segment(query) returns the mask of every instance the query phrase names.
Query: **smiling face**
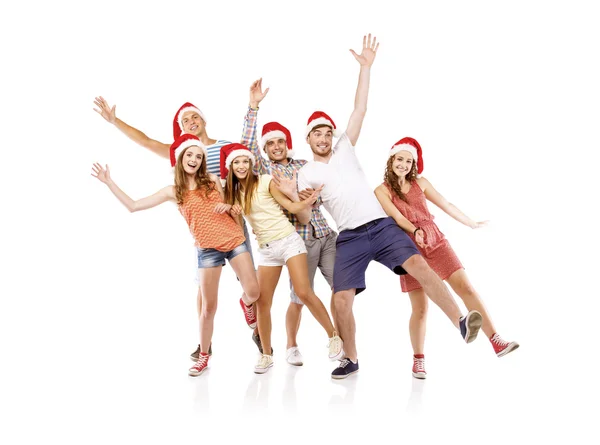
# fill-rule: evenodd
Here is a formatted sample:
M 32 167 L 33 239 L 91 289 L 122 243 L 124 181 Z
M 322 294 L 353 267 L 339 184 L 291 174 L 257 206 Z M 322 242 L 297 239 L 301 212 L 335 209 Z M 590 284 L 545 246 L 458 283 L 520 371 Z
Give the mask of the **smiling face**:
M 181 164 L 185 173 L 192 176 L 196 175 L 201 168 L 205 160 L 204 154 L 204 150 L 198 146 L 189 146 L 182 154 L 178 162 L 181 162 Z
M 184 113 L 182 119 L 183 132 L 194 135 L 198 137 L 205 132 L 205 123 L 201 116 L 195 111 L 191 110 Z
M 231 170 L 238 180 L 244 180 L 248 175 L 251 169 L 251 164 L 250 160 L 248 156 L 238 156 L 232 161 L 231 166 Z
M 268 140 L 265 144 L 264 149 L 267 154 L 268 158 L 272 161 L 279 162 L 287 159 L 287 144 L 285 139 L 280 137 L 279 137 Z
M 402 150 L 395 154 L 393 159 L 392 166 L 393 172 L 400 178 L 405 178 L 411 171 L 413 169 L 414 161 L 412 154 L 408 151 Z
M 313 153 L 318 156 L 323 157 L 327 157 L 331 153 L 332 147 L 333 132 L 331 127 L 327 126 L 318 126 L 311 131 L 307 137 L 307 141 Z

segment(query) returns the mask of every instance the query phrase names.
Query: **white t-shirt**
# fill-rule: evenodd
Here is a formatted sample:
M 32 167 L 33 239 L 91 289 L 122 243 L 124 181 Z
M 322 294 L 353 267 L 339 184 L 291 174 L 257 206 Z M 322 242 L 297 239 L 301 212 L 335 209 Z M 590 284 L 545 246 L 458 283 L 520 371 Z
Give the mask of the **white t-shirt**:
M 356 156 L 355 150 L 345 132 L 340 138 L 333 149 L 333 153 L 328 163 L 310 161 L 298 172 L 298 189 L 318 188 L 321 184 L 325 184 L 320 196 L 325 208 L 332 216 L 338 227 L 339 231 L 353 229 L 368 222 L 387 216 L 371 188 Z

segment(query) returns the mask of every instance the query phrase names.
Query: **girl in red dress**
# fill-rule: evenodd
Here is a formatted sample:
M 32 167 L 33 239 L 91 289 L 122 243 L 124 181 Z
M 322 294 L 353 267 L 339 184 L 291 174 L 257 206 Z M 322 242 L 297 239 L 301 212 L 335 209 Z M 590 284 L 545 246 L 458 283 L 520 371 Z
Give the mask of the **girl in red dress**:
M 415 139 L 407 137 L 400 140 L 392 147 L 384 176 L 384 183 L 377 187 L 375 193 L 386 213 L 394 219 L 414 240 L 422 255 L 432 269 L 444 280 L 448 282 L 454 291 L 463 301 L 468 310 L 478 310 L 483 316 L 482 329 L 488 337 L 499 358 L 518 348 L 518 343 L 504 341 L 498 334 L 489 314 L 480 297 L 469 281 L 462 265 L 449 243 L 437 226 L 427 208 L 426 200 L 430 201 L 456 220 L 474 229 L 484 227 L 488 221 L 476 222 L 472 220 L 435 190 L 428 180 L 419 176 L 423 169 L 423 160 L 421 147 Z M 411 341 L 414 350 L 413 377 L 425 379 L 426 375 L 424 364 L 424 344 L 427 307 L 427 296 L 418 282 L 409 275 L 400 275 L 402 292 L 409 292 L 412 308 L 412 313 L 409 325 Z

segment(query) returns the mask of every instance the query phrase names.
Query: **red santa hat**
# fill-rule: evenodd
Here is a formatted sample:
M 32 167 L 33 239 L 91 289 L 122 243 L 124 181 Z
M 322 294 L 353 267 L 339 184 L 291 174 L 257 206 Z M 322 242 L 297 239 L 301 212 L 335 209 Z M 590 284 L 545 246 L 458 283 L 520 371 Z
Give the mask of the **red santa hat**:
M 234 159 L 240 156 L 247 156 L 252 161 L 253 165 L 256 161 L 254 156 L 248 147 L 239 143 L 231 143 L 221 147 L 220 156 L 220 173 L 221 179 L 225 179 L 227 177 L 230 166 Z
M 390 158 L 396 154 L 401 151 L 408 151 L 412 156 L 417 166 L 417 173 L 420 175 L 422 172 L 424 167 L 422 154 L 422 150 L 420 144 L 414 139 L 410 137 L 405 137 L 400 140 L 394 144 L 390 151 Z
M 170 148 L 170 156 L 171 166 L 174 167 L 181 153 L 187 148 L 193 146 L 197 146 L 201 148 L 206 159 L 207 153 L 205 146 L 196 136 L 189 134 L 184 134 L 177 138 Z
M 305 137 L 308 137 L 309 133 L 318 125 L 326 125 L 332 128 L 334 138 L 339 136 L 334 121 L 325 113 L 321 111 L 315 111 L 309 118 L 307 124 L 306 132 L 305 133 Z
M 262 131 L 262 136 L 260 144 L 263 148 L 268 140 L 276 138 L 281 138 L 285 139 L 287 148 L 287 157 L 292 158 L 295 153 L 293 149 L 292 143 L 292 139 L 291 134 L 287 128 L 277 122 L 269 122 L 263 126 Z
M 175 140 L 182 134 L 183 130 L 183 124 L 182 122 L 184 113 L 189 111 L 193 111 L 197 113 L 203 120 L 206 126 L 206 119 L 204 115 L 199 108 L 188 102 L 185 102 L 179 109 L 175 115 L 173 122 L 173 136 Z

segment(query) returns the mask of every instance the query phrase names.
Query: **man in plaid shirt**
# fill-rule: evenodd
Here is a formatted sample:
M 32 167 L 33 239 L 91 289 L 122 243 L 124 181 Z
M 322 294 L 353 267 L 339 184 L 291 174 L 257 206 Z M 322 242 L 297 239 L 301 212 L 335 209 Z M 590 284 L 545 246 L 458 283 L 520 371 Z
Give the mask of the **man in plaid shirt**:
M 287 128 L 276 122 L 271 122 L 263 125 L 261 143 L 268 159 L 261 155 L 257 139 L 257 119 L 258 105 L 268 92 L 268 87 L 263 93 L 262 88 L 262 78 L 252 84 L 250 88 L 250 104 L 245 119 L 243 134 L 241 143 L 249 147 L 256 159 L 255 171 L 258 175 L 269 174 L 284 193 L 291 187 L 297 188 L 296 176 L 299 171 L 308 161 L 293 159 L 293 150 L 291 134 Z M 324 216 L 319 209 L 321 203 L 320 198 L 313 206 L 310 223 L 306 225 L 301 224 L 295 215 L 283 209 L 286 215 L 304 241 L 307 249 L 308 270 L 311 287 L 314 287 L 314 278 L 317 266 L 329 285 L 333 290 L 333 268 L 335 260 L 335 247 L 338 234 L 330 228 Z M 287 344 L 286 360 L 293 365 L 300 366 L 304 363 L 297 344 L 297 335 L 300 323 L 303 304 L 296 295 L 290 281 L 291 299 L 286 316 Z M 260 339 L 256 330 L 253 334 L 253 339 L 257 345 L 261 349 Z

